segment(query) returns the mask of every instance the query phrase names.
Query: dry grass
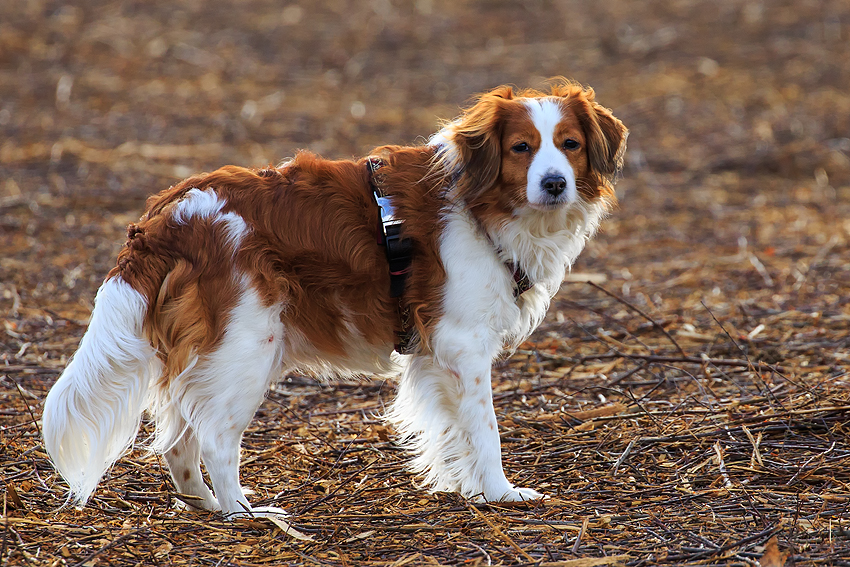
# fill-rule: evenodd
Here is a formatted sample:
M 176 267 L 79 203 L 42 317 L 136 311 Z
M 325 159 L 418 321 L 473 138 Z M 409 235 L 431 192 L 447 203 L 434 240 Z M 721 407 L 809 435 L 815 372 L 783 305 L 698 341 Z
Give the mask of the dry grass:
M 419 565 L 424 564 L 663 565 L 850 565 L 850 449 L 847 442 L 850 395 L 846 367 L 850 358 L 850 46 L 850 9 L 845 2 L 609 2 L 594 8 L 572 2 L 311 3 L 302 7 L 251 0 L 210 5 L 186 0 L 168 4 L 81 2 L 69 7 L 44 0 L 0 6 L 0 429 L 0 461 L 4 486 L 0 561 L 13 565 Z M 215 515 L 184 512 L 159 459 L 138 450 L 117 462 L 85 510 L 63 508 L 63 488 L 45 458 L 38 428 L 42 400 L 82 335 L 95 289 L 113 261 L 126 224 L 139 216 L 145 196 L 187 174 L 229 162 L 261 166 L 305 146 L 333 157 L 365 153 L 373 144 L 410 142 L 433 131 L 437 117 L 450 118 L 470 94 L 505 81 L 531 86 L 557 73 L 588 82 L 632 131 L 620 207 L 588 247 L 536 336 L 496 369 L 494 381 L 506 469 L 512 481 L 544 491 L 552 498 L 536 505 L 474 507 L 455 495 L 418 491 L 390 432 L 376 416 L 393 394 L 393 383 L 321 383 L 291 375 L 271 392 L 244 439 L 242 481 L 255 491 L 251 501 L 286 508 L 293 526 L 312 540 L 295 539 L 266 521 L 225 522 Z

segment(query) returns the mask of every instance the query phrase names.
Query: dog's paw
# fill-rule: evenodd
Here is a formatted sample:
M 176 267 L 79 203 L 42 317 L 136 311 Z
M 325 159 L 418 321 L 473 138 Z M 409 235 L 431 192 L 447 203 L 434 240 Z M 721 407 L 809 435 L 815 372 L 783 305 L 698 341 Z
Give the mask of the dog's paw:
M 507 488 L 496 491 L 490 491 L 487 493 L 479 496 L 474 500 L 479 503 L 494 502 L 528 502 L 540 500 L 548 498 L 548 497 L 530 488 L 518 488 L 509 485 Z
M 546 498 L 544 495 L 532 489 L 516 487 L 501 474 L 501 478 L 495 478 L 486 484 L 483 491 L 473 496 L 475 501 L 480 503 L 487 502 L 522 502 L 540 500 Z
M 499 500 L 503 502 L 510 502 L 533 501 L 548 498 L 542 494 L 530 488 L 520 488 L 514 487 L 505 493 Z

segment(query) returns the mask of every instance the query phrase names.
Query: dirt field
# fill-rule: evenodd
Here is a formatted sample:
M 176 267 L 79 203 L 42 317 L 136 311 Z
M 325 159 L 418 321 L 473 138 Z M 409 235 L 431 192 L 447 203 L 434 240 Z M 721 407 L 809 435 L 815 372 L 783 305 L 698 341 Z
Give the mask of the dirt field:
M 267 0 L 124 2 L 0 2 L 0 452 L 4 488 L 0 562 L 12 565 L 452 565 L 531 564 L 571 566 L 620 565 L 850 565 L 850 379 L 850 6 L 845 0 L 685 0 L 636 2 L 392 0 L 280 3 Z M 503 83 L 538 87 L 557 74 L 594 86 L 598 96 L 631 130 L 625 173 L 617 188 L 621 204 L 577 263 L 540 331 L 494 373 L 507 476 L 552 496 L 538 506 L 474 506 L 455 495 L 419 491 L 390 432 L 377 417 L 394 392 L 392 382 L 328 383 L 292 375 L 272 391 L 244 440 L 242 479 L 256 503 L 284 507 L 305 542 L 264 521 L 226 522 L 216 515 L 181 512 L 161 460 L 140 450 L 118 461 L 85 510 L 63 508 L 64 488 L 47 462 L 38 431 L 42 401 L 83 334 L 94 294 L 148 195 L 191 173 L 230 163 L 264 167 L 304 147 L 331 157 L 362 155 L 375 145 L 420 141 L 478 92 Z

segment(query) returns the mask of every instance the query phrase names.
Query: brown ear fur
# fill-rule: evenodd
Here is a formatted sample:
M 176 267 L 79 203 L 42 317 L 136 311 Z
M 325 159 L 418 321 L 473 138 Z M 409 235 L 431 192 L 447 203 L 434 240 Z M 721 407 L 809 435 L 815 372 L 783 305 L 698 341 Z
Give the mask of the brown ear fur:
M 461 197 L 469 200 L 491 188 L 497 181 L 500 173 L 502 124 L 500 118 L 500 110 L 503 101 L 513 99 L 513 89 L 509 86 L 503 86 L 481 95 L 475 105 L 465 111 L 457 123 L 450 127 L 453 132 L 453 139 L 459 152 L 459 164 L 462 168 L 462 173 L 456 184 Z
M 610 182 L 622 169 L 628 131 L 620 120 L 615 117 L 609 110 L 594 102 L 590 102 L 595 120 L 589 121 L 586 133 L 588 144 L 588 157 L 591 168 Z
M 462 173 L 457 185 L 460 195 L 469 201 L 492 187 L 497 181 L 500 173 L 502 125 L 500 114 L 506 100 L 512 100 L 516 97 L 546 96 L 546 94 L 532 89 L 524 90 L 515 94 L 511 86 L 502 86 L 480 96 L 475 105 L 465 111 L 457 122 L 449 127 L 454 134 L 453 138 L 460 155 L 456 156 L 459 163 L 450 165 L 462 167 Z M 562 78 L 555 78 L 551 87 L 551 96 L 563 97 L 575 111 L 585 132 L 590 173 L 598 188 L 610 187 L 622 168 L 628 131 L 622 123 L 607 109 L 596 103 L 594 90 Z

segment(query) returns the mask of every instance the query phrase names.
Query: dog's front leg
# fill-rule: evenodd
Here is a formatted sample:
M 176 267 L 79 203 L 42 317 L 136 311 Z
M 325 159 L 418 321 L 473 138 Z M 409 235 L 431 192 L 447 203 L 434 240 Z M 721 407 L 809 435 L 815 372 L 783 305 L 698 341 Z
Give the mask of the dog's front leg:
M 502 468 L 500 442 L 492 396 L 489 357 L 472 355 L 467 351 L 455 351 L 450 357 L 437 360 L 430 356 L 417 356 L 412 358 L 403 372 L 397 397 L 387 417 L 401 433 L 405 445 L 416 453 L 411 466 L 414 471 L 423 474 L 426 485 L 435 490 L 459 492 L 465 496 L 479 500 L 498 501 L 532 500 L 542 497 L 535 490 L 514 487 L 507 479 Z
M 499 432 L 493 401 L 491 379 L 491 362 L 489 358 L 463 357 L 449 370 L 449 374 L 457 383 L 458 401 L 456 417 L 458 429 L 463 432 L 463 439 L 468 442 L 468 454 L 462 459 L 464 463 L 459 471 L 463 494 L 488 501 L 514 501 L 539 499 L 543 496 L 534 490 L 526 488 L 518 488 L 508 481 L 503 470 Z

